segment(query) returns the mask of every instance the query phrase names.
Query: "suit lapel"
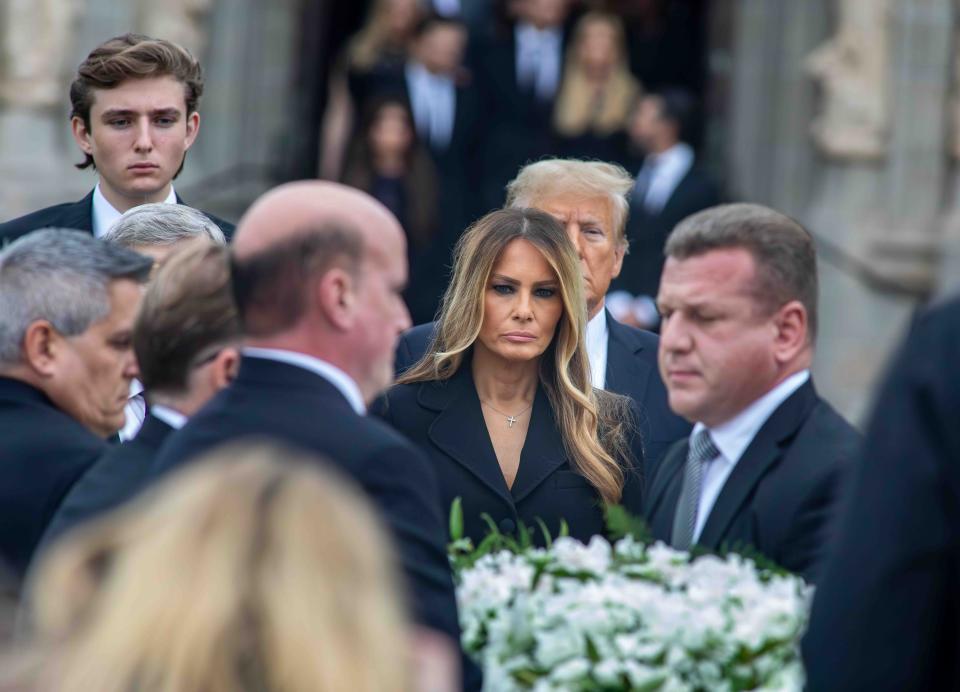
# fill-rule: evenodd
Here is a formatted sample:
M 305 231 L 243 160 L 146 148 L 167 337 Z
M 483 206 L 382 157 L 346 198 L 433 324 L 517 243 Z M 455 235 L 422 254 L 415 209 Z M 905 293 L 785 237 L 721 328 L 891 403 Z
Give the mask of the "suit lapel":
M 429 382 L 422 384 L 418 393 L 418 401 L 422 406 L 438 411 L 438 415 L 428 429 L 428 437 L 441 450 L 465 468 L 492 491 L 512 505 L 513 499 L 504 479 L 485 425 L 479 399 L 473 384 L 469 361 L 465 361 L 454 376 L 444 382 Z
M 64 215 L 59 223 L 60 227 L 85 231 L 93 234 L 93 190 L 81 200 L 70 206 L 66 209 Z
M 604 386 L 606 390 L 626 395 L 633 395 L 637 401 L 643 401 L 650 375 L 651 368 L 645 360 L 635 356 L 645 347 L 637 340 L 632 338 L 632 334 L 605 310 L 609 337 L 606 369 Z
M 684 439 L 677 442 L 666 454 L 650 484 L 644 505 L 644 514 L 650 525 L 654 538 L 669 541 L 672 529 L 673 517 L 681 489 L 683 473 L 682 473 L 688 450 L 688 440 Z
M 755 488 L 771 467 L 781 459 L 784 447 L 795 434 L 817 401 L 817 394 L 809 380 L 779 406 L 761 428 L 737 463 L 724 485 L 709 515 L 697 543 L 712 549 L 718 548 L 724 540 L 726 532 L 734 518 L 752 494 Z
M 561 434 L 556 424 L 549 400 L 542 387 L 538 387 L 532 411 L 526 439 L 522 448 L 518 472 L 511 490 L 515 502 L 520 502 L 534 490 L 555 471 L 567 463 L 567 457 Z

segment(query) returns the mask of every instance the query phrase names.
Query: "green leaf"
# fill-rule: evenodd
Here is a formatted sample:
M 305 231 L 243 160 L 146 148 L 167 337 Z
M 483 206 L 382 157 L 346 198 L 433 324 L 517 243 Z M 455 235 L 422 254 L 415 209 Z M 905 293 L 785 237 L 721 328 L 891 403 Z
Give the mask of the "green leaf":
M 463 537 L 463 517 L 462 500 L 460 496 L 456 496 L 451 505 L 449 519 L 449 532 L 451 541 L 455 542 Z
M 611 541 L 615 541 L 625 537 L 630 536 L 641 543 L 650 543 L 651 535 L 644 521 L 640 518 L 631 514 L 622 505 L 606 504 L 604 510 L 606 528 Z
M 544 539 L 545 548 L 550 549 L 552 546 L 552 538 L 548 528 L 544 521 L 538 516 L 536 519 L 537 524 L 538 524 Z

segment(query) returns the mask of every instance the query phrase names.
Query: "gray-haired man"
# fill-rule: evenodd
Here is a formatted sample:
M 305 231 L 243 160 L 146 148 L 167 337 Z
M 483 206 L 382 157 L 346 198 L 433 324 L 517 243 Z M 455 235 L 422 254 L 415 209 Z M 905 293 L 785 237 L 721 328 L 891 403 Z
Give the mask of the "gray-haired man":
M 128 211 L 107 230 L 102 239 L 150 257 L 159 268 L 171 254 L 198 238 L 205 238 L 215 245 L 225 246 L 227 242 L 223 231 L 204 213 L 187 206 L 162 203 L 140 205 Z M 125 422 L 119 433 L 120 439 L 125 442 L 134 438 L 145 420 L 147 409 L 142 384 L 136 379 L 131 382 L 128 403 L 125 409 Z
M 22 576 L 45 526 L 68 488 L 104 449 L 104 439 L 115 434 L 123 424 L 129 384 L 138 371 L 132 349 L 132 326 L 152 261 L 123 247 L 105 243 L 81 232 L 47 229 L 31 233 L 5 248 L 0 255 L 0 441 L 0 561 L 17 576 Z

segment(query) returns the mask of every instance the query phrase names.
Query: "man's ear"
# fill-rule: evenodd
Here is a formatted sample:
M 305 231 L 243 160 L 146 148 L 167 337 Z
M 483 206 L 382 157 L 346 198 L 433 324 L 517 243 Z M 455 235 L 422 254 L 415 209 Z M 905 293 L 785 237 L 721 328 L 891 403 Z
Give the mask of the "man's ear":
M 614 267 L 611 275 L 611 279 L 617 278 L 620 274 L 623 262 L 628 246 L 626 238 L 616 241 L 616 245 L 614 259 Z
M 63 345 L 63 338 L 47 320 L 38 320 L 31 323 L 27 328 L 24 335 L 23 346 L 24 361 L 28 367 L 43 377 L 49 377 L 54 375 L 56 370 L 56 360 Z
M 189 149 L 195 141 L 199 131 L 200 125 L 200 115 L 196 110 L 187 116 L 186 125 L 186 141 L 185 150 Z
M 794 300 L 788 302 L 779 309 L 774 316 L 773 323 L 776 330 L 774 345 L 774 354 L 778 361 L 783 363 L 792 361 L 802 350 L 808 346 L 808 317 L 806 309 L 800 301 Z
M 236 378 L 238 372 L 241 357 L 238 348 L 231 346 L 226 346 L 217 355 L 211 365 L 211 376 L 215 387 L 217 391 L 225 387 Z
M 355 321 L 355 314 L 357 282 L 352 274 L 340 267 L 333 267 L 315 282 L 314 297 L 326 320 L 335 328 L 342 331 L 351 329 Z
M 82 118 L 78 116 L 74 116 L 71 120 L 71 127 L 73 136 L 79 148 L 86 154 L 92 155 L 93 148 L 90 142 L 91 132 Z

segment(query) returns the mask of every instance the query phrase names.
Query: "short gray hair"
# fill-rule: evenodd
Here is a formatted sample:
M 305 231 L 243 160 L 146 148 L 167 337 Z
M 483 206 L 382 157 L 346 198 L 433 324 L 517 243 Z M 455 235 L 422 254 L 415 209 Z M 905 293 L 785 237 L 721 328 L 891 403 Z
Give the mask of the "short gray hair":
M 614 233 L 622 246 L 628 246 L 625 230 L 629 209 L 628 197 L 635 181 L 622 166 L 608 162 L 571 159 L 552 158 L 525 165 L 507 187 L 507 208 L 532 207 L 536 201 L 546 197 L 569 196 L 602 196 L 608 199 L 613 212 Z
M 85 232 L 63 229 L 42 229 L 26 235 L 7 246 L 0 253 L 0 366 L 11 366 L 21 362 L 23 340 L 29 325 L 38 320 L 47 320 L 63 336 L 76 336 L 110 313 L 109 282 L 119 279 L 128 279 L 143 283 L 149 276 L 153 260 L 128 249 L 99 240 Z
M 222 230 L 204 213 L 185 205 L 165 203 L 151 203 L 132 208 L 116 221 L 102 237 L 106 241 L 131 249 L 144 246 L 169 246 L 181 241 L 204 236 L 216 245 L 225 246 L 227 242 Z
M 740 248 L 750 253 L 756 265 L 756 283 L 754 291 L 757 301 L 772 313 L 788 302 L 796 300 L 803 304 L 807 313 L 809 340 L 814 341 L 817 330 L 818 279 L 815 244 L 810 233 L 798 222 L 770 208 L 755 204 L 737 203 L 716 206 L 687 217 L 676 226 L 666 241 L 664 252 L 666 257 L 681 260 L 701 255 L 714 250 Z

